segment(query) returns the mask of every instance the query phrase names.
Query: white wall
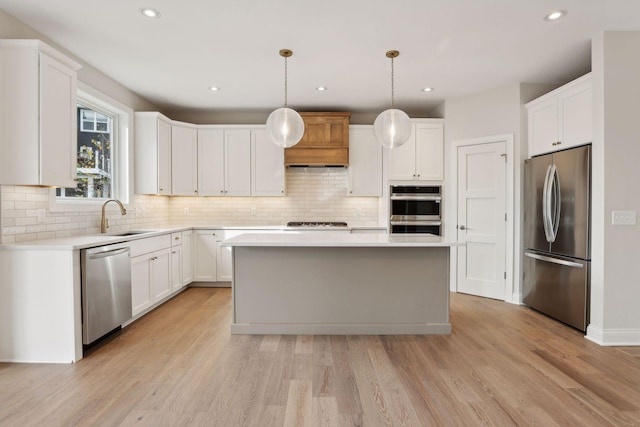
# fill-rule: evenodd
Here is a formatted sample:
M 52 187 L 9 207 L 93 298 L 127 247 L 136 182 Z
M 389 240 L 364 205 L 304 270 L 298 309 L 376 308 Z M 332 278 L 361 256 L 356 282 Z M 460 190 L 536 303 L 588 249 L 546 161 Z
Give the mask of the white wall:
M 601 344 L 608 345 L 640 344 L 640 269 L 637 264 L 640 245 L 640 230 L 638 226 L 611 226 L 611 214 L 613 210 L 640 211 L 640 192 L 636 190 L 640 179 L 638 163 L 640 156 L 640 136 L 638 124 L 638 101 L 640 94 L 640 32 L 605 32 L 594 36 L 592 47 L 594 102 L 594 126 L 592 187 L 592 272 L 591 295 L 591 323 L 588 328 L 587 337 Z
M 527 157 L 526 118 L 525 103 L 553 89 L 559 85 L 522 83 L 509 85 L 470 95 L 446 100 L 443 107 L 434 111 L 444 111 L 445 126 L 445 181 L 448 186 L 456 185 L 457 177 L 453 175 L 452 163 L 456 161 L 454 142 L 498 135 L 513 134 L 514 140 L 513 182 L 506 185 L 513 195 L 514 205 L 513 237 L 514 235 L 513 247 L 506 249 L 514 251 L 514 263 L 512 267 L 513 287 L 513 302 L 520 302 L 522 227 L 521 221 L 522 203 L 522 188 L 523 160 Z M 456 236 L 457 204 L 455 197 L 445 197 L 445 236 Z M 447 194 L 454 195 L 449 188 Z

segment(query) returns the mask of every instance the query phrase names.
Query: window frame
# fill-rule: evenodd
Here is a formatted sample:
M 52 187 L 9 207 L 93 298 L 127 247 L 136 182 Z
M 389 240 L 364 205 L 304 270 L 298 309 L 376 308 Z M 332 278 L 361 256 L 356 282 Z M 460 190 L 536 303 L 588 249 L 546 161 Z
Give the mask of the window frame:
M 112 198 L 118 199 L 127 207 L 133 200 L 133 149 L 134 115 L 133 109 L 117 101 L 95 89 L 81 82 L 78 82 L 77 91 L 77 103 L 100 112 L 101 110 L 113 116 L 112 129 L 114 142 L 112 144 Z M 57 198 L 56 189 L 52 188 L 49 194 L 49 207 L 51 212 L 70 211 L 99 211 L 107 198 Z

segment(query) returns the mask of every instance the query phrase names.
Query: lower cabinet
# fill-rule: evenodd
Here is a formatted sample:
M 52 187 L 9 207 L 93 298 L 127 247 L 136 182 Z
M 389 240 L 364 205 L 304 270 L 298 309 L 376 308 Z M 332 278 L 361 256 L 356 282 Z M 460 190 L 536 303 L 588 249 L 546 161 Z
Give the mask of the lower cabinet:
M 193 233 L 190 231 L 180 232 L 136 240 L 132 244 L 131 268 L 132 272 L 132 315 L 135 316 L 155 305 L 193 281 L 192 251 Z
M 135 316 L 149 307 L 167 296 L 171 293 L 170 278 L 171 265 L 170 262 L 170 249 L 166 248 L 132 258 L 132 314 Z
M 195 230 L 195 244 L 194 281 L 199 282 L 213 282 L 217 281 L 217 255 L 219 243 L 216 234 L 219 230 Z

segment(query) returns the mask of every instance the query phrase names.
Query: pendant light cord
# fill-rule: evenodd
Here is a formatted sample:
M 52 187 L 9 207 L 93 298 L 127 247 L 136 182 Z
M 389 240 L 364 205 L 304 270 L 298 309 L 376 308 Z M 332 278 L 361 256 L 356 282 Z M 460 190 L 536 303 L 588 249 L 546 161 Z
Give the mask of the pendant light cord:
M 394 109 L 394 59 L 392 56 L 391 61 L 391 108 Z
M 284 94 L 285 92 L 284 106 L 286 109 L 288 102 L 288 80 L 287 63 L 287 59 L 286 55 L 284 59 L 285 61 L 285 89 Z

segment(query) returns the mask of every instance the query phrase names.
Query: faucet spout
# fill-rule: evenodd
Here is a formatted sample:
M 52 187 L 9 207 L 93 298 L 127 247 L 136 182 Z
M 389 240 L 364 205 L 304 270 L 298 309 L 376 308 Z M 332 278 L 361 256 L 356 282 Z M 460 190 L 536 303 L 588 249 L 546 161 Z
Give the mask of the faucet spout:
M 110 199 L 106 201 L 105 201 L 103 205 L 102 204 L 101 217 L 101 233 L 106 233 L 108 228 L 109 228 L 108 221 L 106 217 L 106 213 L 105 211 L 106 205 L 110 202 L 115 202 L 120 207 L 121 213 L 122 215 L 126 215 L 126 210 L 123 205 L 119 200 L 115 199 Z

